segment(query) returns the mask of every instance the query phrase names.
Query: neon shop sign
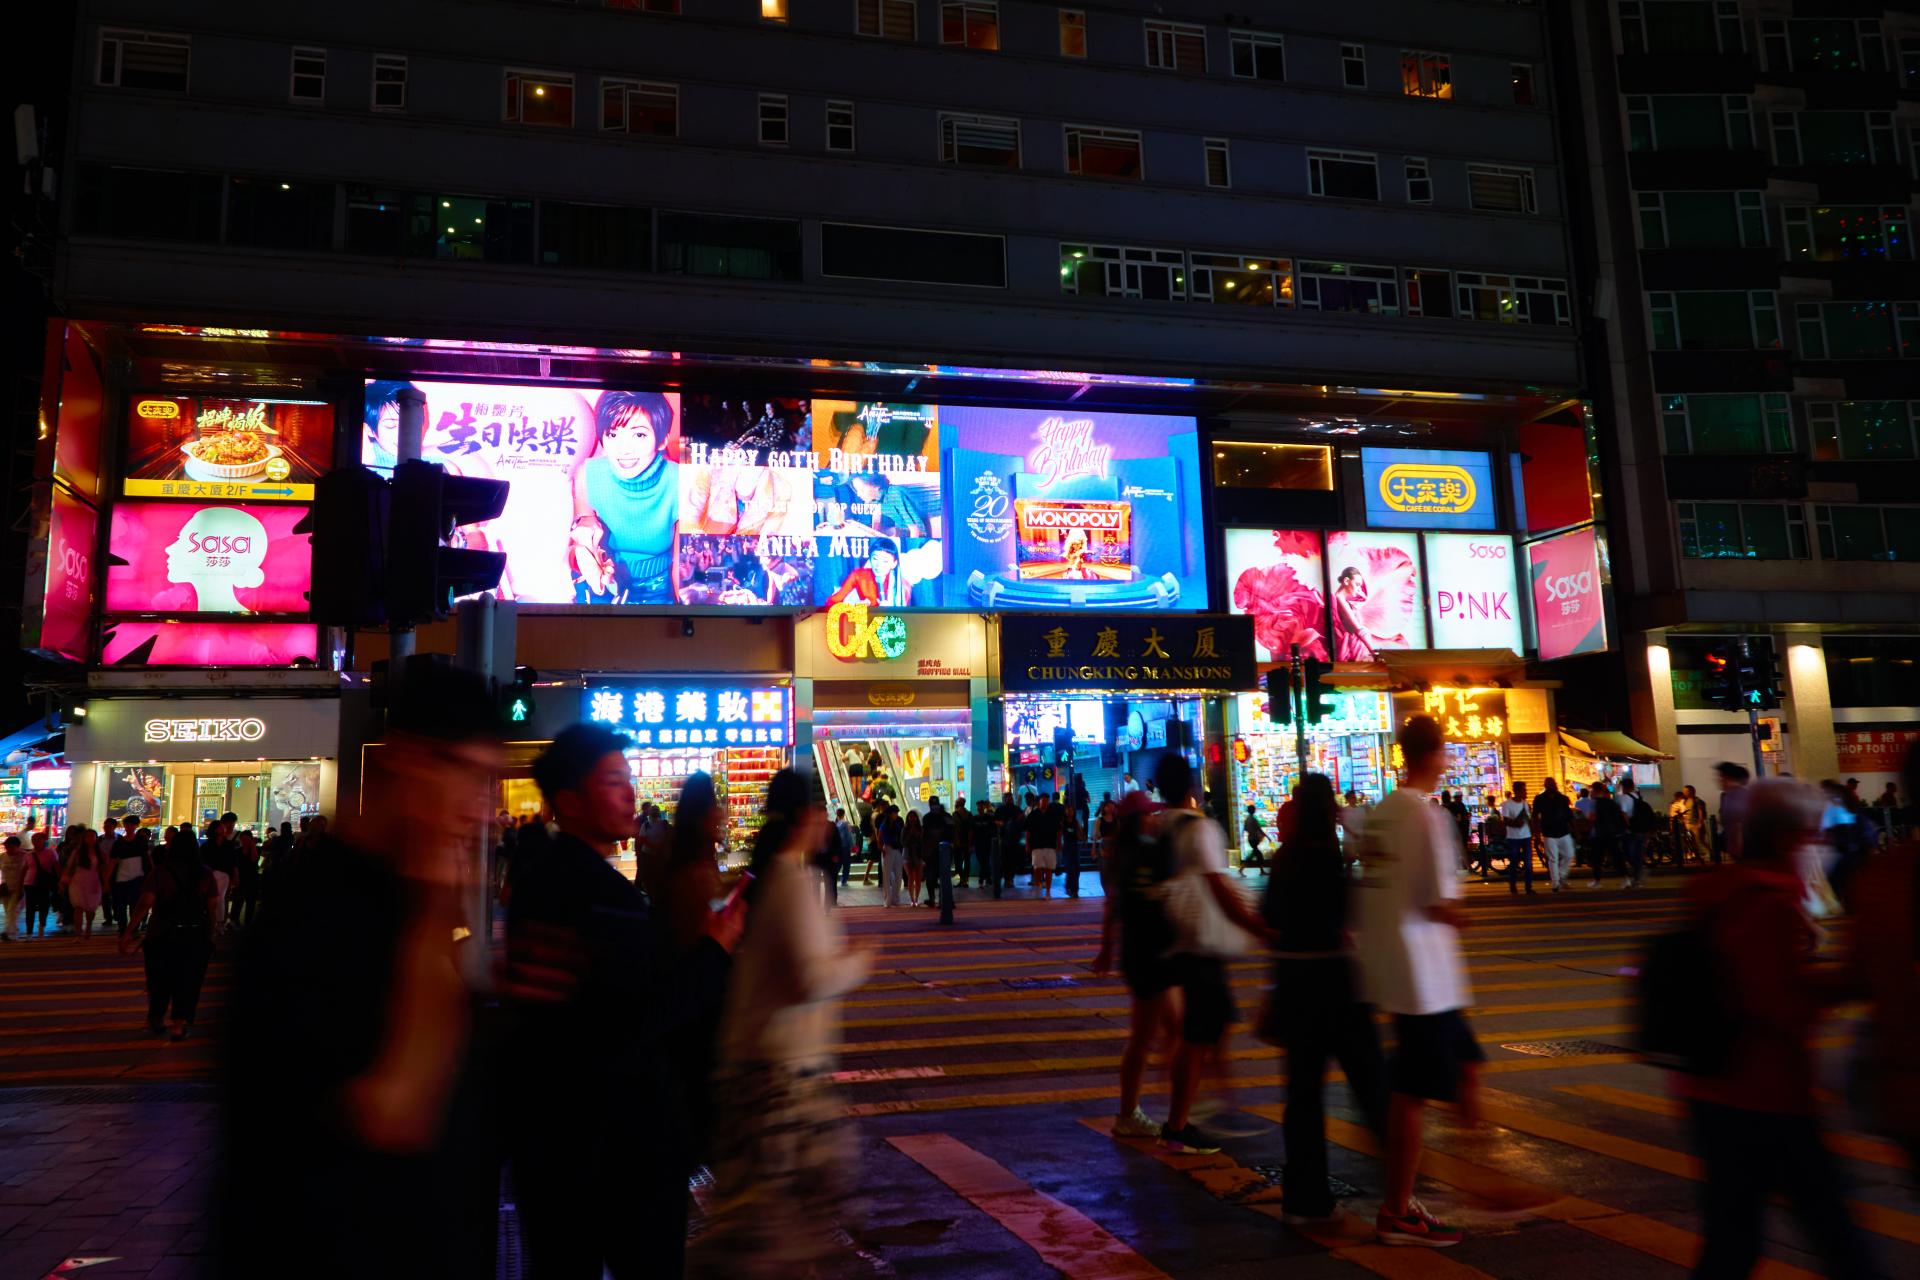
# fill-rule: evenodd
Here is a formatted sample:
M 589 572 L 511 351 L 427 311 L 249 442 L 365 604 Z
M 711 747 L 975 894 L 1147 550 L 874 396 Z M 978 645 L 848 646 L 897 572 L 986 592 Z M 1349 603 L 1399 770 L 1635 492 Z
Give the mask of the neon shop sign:
M 1472 510 L 1478 497 L 1477 482 L 1471 471 L 1458 465 L 1433 463 L 1396 463 L 1389 466 L 1379 475 L 1378 490 L 1382 502 L 1393 511 L 1411 514 L 1463 514 Z
M 263 720 L 253 717 L 240 718 L 157 718 L 148 720 L 144 727 L 144 741 L 148 743 L 190 743 L 259 742 L 266 734 L 267 728 Z
M 831 655 L 842 661 L 881 661 L 899 659 L 905 655 L 908 647 L 907 621 L 903 615 L 872 613 L 864 601 L 844 600 L 830 607 L 826 615 L 826 647 Z

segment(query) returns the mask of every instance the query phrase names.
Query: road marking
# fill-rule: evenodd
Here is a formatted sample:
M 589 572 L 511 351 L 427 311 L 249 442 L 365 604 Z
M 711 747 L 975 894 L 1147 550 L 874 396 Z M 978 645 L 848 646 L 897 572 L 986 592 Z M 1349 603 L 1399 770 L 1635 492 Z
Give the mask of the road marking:
M 1684 1103 L 1674 1098 L 1643 1093 L 1603 1084 L 1557 1085 L 1556 1091 L 1613 1105 L 1673 1118 L 1685 1118 L 1688 1113 Z M 1909 1165 L 1904 1153 L 1897 1144 L 1857 1134 L 1829 1132 L 1822 1135 L 1829 1149 L 1844 1157 L 1901 1169 Z
M 1076 1209 L 1029 1186 L 997 1162 L 943 1133 L 889 1138 L 889 1143 L 1007 1229 L 1068 1280 L 1168 1280 L 1167 1274 Z

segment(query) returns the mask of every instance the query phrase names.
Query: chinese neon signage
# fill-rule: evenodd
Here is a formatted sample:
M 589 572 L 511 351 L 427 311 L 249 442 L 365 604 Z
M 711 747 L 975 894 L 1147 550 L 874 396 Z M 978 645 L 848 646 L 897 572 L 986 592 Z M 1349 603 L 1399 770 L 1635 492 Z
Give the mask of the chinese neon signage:
M 1361 451 L 1368 523 L 1375 527 L 1410 527 L 1483 529 L 1495 526 L 1490 454 L 1483 452 L 1365 448 Z
M 1394 699 L 1397 718 L 1402 721 L 1416 714 L 1427 714 L 1438 722 L 1447 741 L 1460 743 L 1502 740 L 1507 730 L 1505 692 L 1497 689 L 1435 687 L 1420 693 L 1397 694 Z
M 784 687 L 751 687 L 720 684 L 694 685 L 640 681 L 590 683 L 583 692 L 582 710 L 586 719 L 623 735 L 638 747 L 745 746 L 791 746 L 790 690 Z
M 843 661 L 884 660 L 898 659 L 907 652 L 908 634 L 906 619 L 902 615 L 873 613 L 865 602 L 855 599 L 847 599 L 833 605 L 826 614 L 826 646 L 830 654 Z

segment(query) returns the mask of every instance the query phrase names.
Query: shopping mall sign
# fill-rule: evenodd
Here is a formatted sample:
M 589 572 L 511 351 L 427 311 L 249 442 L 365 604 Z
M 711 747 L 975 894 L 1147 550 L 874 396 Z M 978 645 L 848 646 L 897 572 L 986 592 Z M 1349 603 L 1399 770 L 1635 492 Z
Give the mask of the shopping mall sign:
M 590 681 L 583 691 L 582 713 L 586 719 L 620 734 L 637 747 L 720 746 L 791 746 L 790 689 L 778 686 L 749 687 L 723 683 L 701 684 L 639 680 Z
M 847 598 L 831 606 L 825 615 L 826 647 L 831 655 L 844 662 L 884 661 L 901 658 L 908 649 L 908 624 L 904 615 L 874 611 L 866 602 Z
M 1008 690 L 1060 690 L 1241 692 L 1257 686 L 1251 617 L 1214 615 L 1092 615 L 1003 615 L 1001 622 L 1002 686 Z

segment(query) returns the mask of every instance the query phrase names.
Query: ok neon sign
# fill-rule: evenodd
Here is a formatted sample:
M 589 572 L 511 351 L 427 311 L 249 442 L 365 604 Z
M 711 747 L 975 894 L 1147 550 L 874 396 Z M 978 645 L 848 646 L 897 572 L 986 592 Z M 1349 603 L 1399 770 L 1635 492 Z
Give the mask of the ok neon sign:
M 826 616 L 826 643 L 829 653 L 842 661 L 884 660 L 903 657 L 907 648 L 907 626 L 904 616 L 892 614 L 872 614 L 864 601 L 847 599 L 830 606 Z

